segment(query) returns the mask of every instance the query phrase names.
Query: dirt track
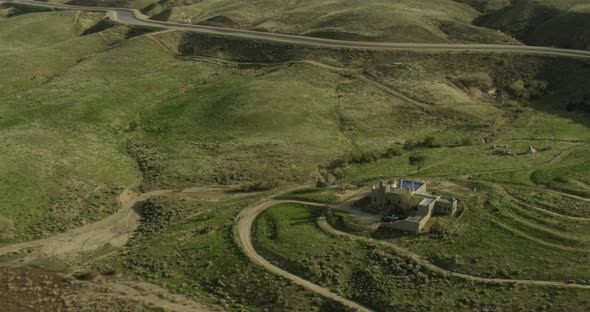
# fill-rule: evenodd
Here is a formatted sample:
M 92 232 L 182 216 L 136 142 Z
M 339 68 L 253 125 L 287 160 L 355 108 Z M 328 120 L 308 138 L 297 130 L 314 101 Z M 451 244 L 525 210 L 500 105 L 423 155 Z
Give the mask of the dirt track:
M 305 280 L 295 275 L 281 269 L 270 263 L 257 253 L 253 246 L 251 234 L 253 224 L 257 216 L 265 210 L 278 204 L 285 203 L 295 203 L 321 207 L 327 205 L 310 202 L 295 200 L 276 200 L 270 199 L 244 209 L 240 215 L 237 224 L 237 237 L 246 255 L 255 263 L 276 274 L 284 277 L 300 285 L 325 297 L 336 301 L 348 307 L 361 311 L 368 311 L 369 309 L 359 304 L 344 298 L 332 292 L 328 289 Z M 339 231 L 331 227 L 327 222 L 323 216 L 318 221 L 321 228 L 325 231 L 333 235 L 345 237 L 350 239 L 364 241 L 373 244 L 381 245 L 392 249 L 397 253 L 409 258 L 416 263 L 445 276 L 450 276 L 472 281 L 490 284 L 513 284 L 533 286 L 585 289 L 590 291 L 590 285 L 577 284 L 553 281 L 525 280 L 492 278 L 485 278 L 461 273 L 453 272 L 437 266 L 420 257 L 420 256 L 392 243 L 355 235 Z M 329 205 L 334 208 L 339 209 L 345 209 L 346 203 L 338 205 Z
M 0 249 L 0 256 L 26 250 L 25 262 L 42 257 L 49 257 L 72 261 L 82 254 L 94 251 L 104 247 L 120 248 L 128 241 L 139 224 L 140 217 L 137 208 L 146 200 L 154 196 L 166 194 L 172 191 L 160 190 L 138 195 L 127 191 L 118 196 L 121 207 L 117 213 L 100 221 L 48 238 L 4 247 Z M 243 210 L 238 216 L 235 229 L 236 239 L 249 259 L 264 268 L 326 298 L 336 301 L 349 308 L 359 311 L 370 311 L 370 309 L 336 294 L 329 289 L 312 283 L 273 265 L 257 253 L 253 245 L 251 236 L 253 224 L 257 216 L 265 210 L 280 203 L 295 203 L 321 207 L 327 205 L 298 200 L 278 200 L 267 198 L 262 201 Z M 93 284 L 88 291 L 88 295 L 133 300 L 153 305 L 168 310 L 181 312 L 192 311 L 220 311 L 221 309 L 196 302 L 188 298 L 170 293 L 161 287 L 144 282 L 112 281 Z M 486 278 L 450 271 L 435 265 L 415 254 L 395 244 L 339 231 L 331 227 L 322 216 L 318 221 L 321 228 L 331 234 L 387 247 L 421 265 L 445 276 L 455 277 L 477 282 L 493 284 L 513 284 L 565 288 L 590 289 L 589 285 L 550 281 Z M 330 206 L 336 209 L 350 212 L 350 203 L 367 192 L 361 192 L 344 203 Z M 192 192 L 199 193 L 204 190 L 192 190 Z
M 542 213 L 550 215 L 554 217 L 568 219 L 578 221 L 590 221 L 590 218 L 586 217 L 577 217 L 558 213 L 550 210 L 544 209 L 524 201 L 513 196 L 508 192 L 507 192 L 505 187 L 499 186 L 495 189 L 498 191 L 506 198 L 521 205 L 523 205 L 531 209 L 533 209 Z M 557 192 L 559 195 L 579 200 L 588 201 L 588 199 L 581 197 L 569 194 Z M 547 191 L 546 189 L 542 191 Z
M 139 208 L 147 199 L 172 192 L 167 190 L 159 190 L 139 195 L 126 191 L 118 197 L 120 208 L 116 213 L 100 221 L 63 233 L 44 239 L 7 246 L 0 248 L 0 256 L 15 253 L 26 250 L 26 255 L 18 265 L 42 258 L 51 258 L 68 263 L 76 263 L 85 255 L 105 247 L 116 249 L 123 247 L 131 238 L 134 232 L 138 228 L 140 220 Z M 180 312 L 207 311 L 222 311 L 221 307 L 213 307 L 170 292 L 162 287 L 145 282 L 120 281 L 102 281 L 85 283 L 85 287 L 77 296 L 82 300 L 96 300 L 96 298 L 116 298 L 126 300 L 131 300 L 158 307 L 170 311 Z
M 437 266 L 431 263 L 417 255 L 395 244 L 384 241 L 372 239 L 367 237 L 358 236 L 351 234 L 339 231 L 330 226 L 323 216 L 318 221 L 321 228 L 327 232 L 337 236 L 343 236 L 355 240 L 359 240 L 374 244 L 381 245 L 390 248 L 403 255 L 409 258 L 413 261 L 433 271 L 446 276 L 451 276 L 473 281 L 492 284 L 516 284 L 534 286 L 544 286 L 566 288 L 590 289 L 590 285 L 577 284 L 552 281 L 525 280 L 513 279 L 485 278 L 461 273 L 453 272 Z
M 91 287 L 89 294 L 94 300 L 96 297 L 115 298 L 126 300 L 131 300 L 158 307 L 167 311 L 182 312 L 212 312 L 223 311 L 222 307 L 215 307 L 191 300 L 181 295 L 171 293 L 167 290 L 159 286 L 145 282 L 136 282 L 125 281 L 121 282 L 109 282 L 96 284 Z
M 12 253 L 16 253 L 22 250 L 26 249 L 31 252 L 27 255 L 26 259 L 30 260 L 34 258 L 43 257 L 53 258 L 57 257 L 63 260 L 71 260 L 81 253 L 90 252 L 106 247 L 111 248 L 120 248 L 128 241 L 139 224 L 140 215 L 136 210 L 144 201 L 154 196 L 165 194 L 171 192 L 166 190 L 160 190 L 138 195 L 136 195 L 128 191 L 123 192 L 119 197 L 120 209 L 112 215 L 99 221 L 47 238 L 8 246 L 0 248 L 0 256 Z
M 254 221 L 260 213 L 274 205 L 282 203 L 292 203 L 313 204 L 308 202 L 289 200 L 274 200 L 270 199 L 251 206 L 243 210 L 238 217 L 236 234 L 239 241 L 244 252 L 251 261 L 263 267 L 267 270 L 290 280 L 295 283 L 324 297 L 340 303 L 345 306 L 358 311 L 371 311 L 370 309 L 354 302 L 344 298 L 328 289 L 312 283 L 273 265 L 257 253 L 252 243 L 251 232 Z M 313 205 L 323 206 L 314 202 Z

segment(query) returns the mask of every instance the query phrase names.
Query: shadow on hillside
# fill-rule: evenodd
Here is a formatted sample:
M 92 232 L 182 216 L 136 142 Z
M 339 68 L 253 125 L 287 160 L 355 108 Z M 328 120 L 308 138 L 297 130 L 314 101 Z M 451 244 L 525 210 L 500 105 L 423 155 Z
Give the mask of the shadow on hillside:
M 234 38 L 193 33 L 183 33 L 178 41 L 180 54 L 187 56 L 210 57 L 238 62 L 253 63 L 281 64 L 292 61 L 307 60 L 330 65 L 325 69 L 342 68 L 362 72 L 376 71 L 380 67 L 394 67 L 390 73 L 385 73 L 379 78 L 394 79 L 398 76 L 408 76 L 409 81 L 415 79 L 417 83 L 426 77 L 448 77 L 458 73 L 486 72 L 493 78 L 495 86 L 507 94 L 510 85 L 519 80 L 530 82 L 537 80 L 548 82 L 547 93 L 540 97 L 530 100 L 517 100 L 536 110 L 557 115 L 590 128 L 590 60 L 555 56 L 529 55 L 509 52 L 501 53 L 496 52 L 442 51 L 423 50 L 407 51 L 387 50 L 377 51 L 357 49 L 338 49 L 261 40 Z M 445 118 L 445 110 L 437 110 L 441 118 Z M 408 90 L 397 90 L 412 98 Z

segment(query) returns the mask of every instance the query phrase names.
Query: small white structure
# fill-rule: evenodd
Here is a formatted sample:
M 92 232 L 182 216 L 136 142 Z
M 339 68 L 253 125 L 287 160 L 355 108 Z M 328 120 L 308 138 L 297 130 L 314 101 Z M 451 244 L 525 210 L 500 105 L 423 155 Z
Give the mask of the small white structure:
M 526 153 L 529 154 L 533 154 L 537 153 L 537 150 L 531 145 L 530 145 Z

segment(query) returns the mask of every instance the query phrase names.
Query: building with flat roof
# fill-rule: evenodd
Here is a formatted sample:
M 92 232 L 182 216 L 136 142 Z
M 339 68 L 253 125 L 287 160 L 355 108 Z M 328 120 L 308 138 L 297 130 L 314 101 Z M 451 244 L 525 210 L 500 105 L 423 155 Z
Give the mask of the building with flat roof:
M 405 219 L 385 224 L 385 226 L 400 230 L 417 234 L 422 233 L 424 227 L 433 214 L 454 215 L 457 209 L 458 199 L 449 196 L 429 194 L 427 191 L 427 184 L 423 182 L 403 180 L 388 182 L 381 181 L 378 185 L 373 186 L 370 196 L 370 209 L 376 212 L 388 215 L 400 210 L 402 205 L 409 205 L 413 206 L 411 215 Z

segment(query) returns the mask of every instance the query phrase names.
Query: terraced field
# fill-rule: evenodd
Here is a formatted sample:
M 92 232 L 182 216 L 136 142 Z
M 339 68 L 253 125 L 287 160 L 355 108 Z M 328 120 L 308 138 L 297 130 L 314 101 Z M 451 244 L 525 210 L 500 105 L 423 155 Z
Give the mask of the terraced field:
M 273 207 L 262 213 L 256 223 L 254 233 L 257 250 L 273 263 L 302 277 L 329 288 L 346 297 L 378 310 L 395 308 L 404 309 L 420 309 L 445 304 L 459 310 L 465 310 L 485 307 L 489 308 L 512 309 L 522 308 L 532 305 L 541 305 L 549 303 L 520 301 L 516 304 L 509 299 L 513 296 L 519 297 L 530 291 L 529 298 L 547 298 L 539 293 L 552 292 L 549 288 L 517 286 L 507 288 L 471 282 L 468 290 L 463 288 L 464 280 L 452 278 L 444 278 L 444 288 L 437 285 L 442 282 L 440 273 L 435 273 L 422 266 L 414 265 L 396 251 L 392 251 L 382 244 L 368 244 L 360 240 L 351 240 L 333 235 L 317 224 L 321 208 L 295 204 L 282 204 Z M 564 308 L 573 302 L 577 302 L 586 291 L 568 290 L 563 289 L 558 296 L 551 296 L 552 308 Z M 471 291 L 470 300 L 462 301 L 461 297 L 468 297 L 461 291 Z M 580 306 L 571 306 L 570 309 L 578 309 Z

